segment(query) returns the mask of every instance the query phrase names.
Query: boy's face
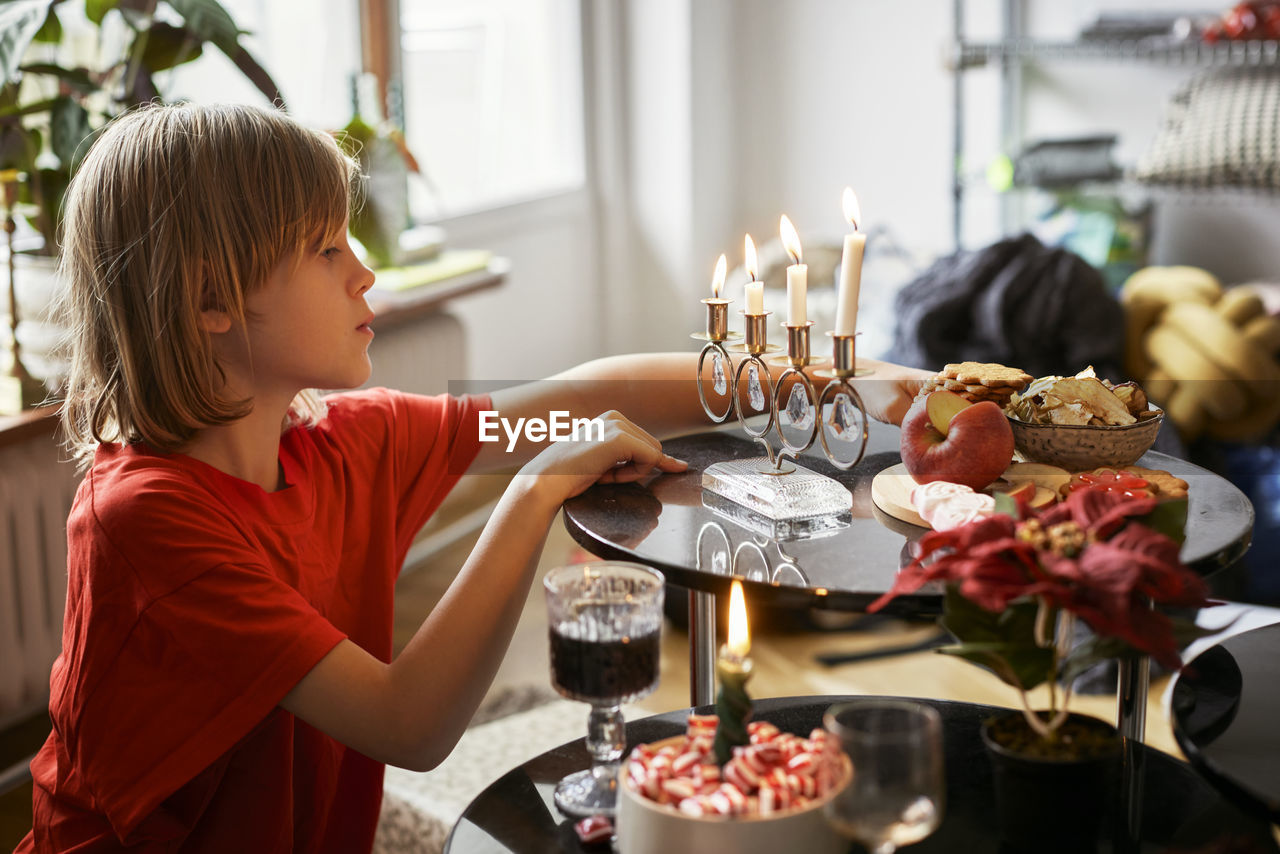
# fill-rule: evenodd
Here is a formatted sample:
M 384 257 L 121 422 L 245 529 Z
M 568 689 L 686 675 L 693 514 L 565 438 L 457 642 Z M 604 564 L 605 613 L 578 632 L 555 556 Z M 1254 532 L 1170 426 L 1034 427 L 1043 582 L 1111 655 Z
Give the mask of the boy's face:
M 371 365 L 367 351 L 374 334 L 369 325 L 374 316 L 363 296 L 374 281 L 374 274 L 353 254 L 344 229 L 336 240 L 305 247 L 296 266 L 293 258 L 285 258 L 276 266 L 265 285 L 246 297 L 247 321 L 246 333 L 251 363 L 248 392 L 256 398 L 279 395 L 287 401 L 304 388 L 333 389 L 358 387 L 370 377 Z

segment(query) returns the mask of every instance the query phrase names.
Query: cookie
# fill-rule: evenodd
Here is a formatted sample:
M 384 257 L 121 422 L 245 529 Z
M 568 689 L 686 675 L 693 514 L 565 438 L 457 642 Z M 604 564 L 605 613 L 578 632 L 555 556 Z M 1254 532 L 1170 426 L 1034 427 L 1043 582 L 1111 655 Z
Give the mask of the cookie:
M 1145 480 L 1156 489 L 1156 496 L 1164 498 L 1182 498 L 1188 495 L 1188 483 L 1184 480 L 1173 475 L 1167 471 L 1134 466 L 1128 466 L 1123 469 L 1128 471 Z
M 996 363 L 981 363 L 969 361 L 958 363 L 950 363 L 943 368 L 942 375 L 968 385 L 980 385 L 992 388 L 1008 388 L 1019 391 L 1032 381 L 1033 377 L 1021 370 Z

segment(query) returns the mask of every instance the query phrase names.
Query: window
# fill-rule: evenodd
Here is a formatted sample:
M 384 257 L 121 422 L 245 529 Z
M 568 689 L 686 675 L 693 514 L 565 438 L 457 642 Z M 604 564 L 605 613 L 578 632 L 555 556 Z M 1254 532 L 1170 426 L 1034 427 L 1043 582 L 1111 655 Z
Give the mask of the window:
M 400 0 L 399 61 L 406 141 L 423 168 L 427 180 L 411 184 L 411 206 L 417 218 L 433 219 L 581 186 L 584 180 L 581 55 L 578 0 Z
M 423 180 L 410 180 L 410 204 L 415 220 L 434 220 L 581 187 L 585 183 L 579 0 L 400 0 L 398 39 L 385 32 L 364 32 L 365 52 L 361 58 L 361 22 L 374 29 L 394 14 L 395 0 L 220 0 L 239 26 L 250 33 L 244 44 L 274 77 L 292 114 L 311 126 L 330 129 L 345 127 L 353 112 L 351 77 L 360 70 L 391 69 L 392 117 L 403 124 L 407 146 L 422 168 Z M 261 96 L 218 51 L 210 51 L 197 62 L 179 69 L 165 91 L 167 98 L 187 97 L 201 101 L 262 101 Z
M 264 65 L 281 91 L 290 113 L 309 126 L 325 129 L 344 128 L 352 115 L 351 76 L 360 70 L 359 9 L 355 0 L 220 0 L 240 28 L 250 34 L 241 38 L 250 53 Z M 208 50 L 198 61 L 178 68 L 169 86 L 161 88 L 167 98 L 187 97 L 202 102 L 235 102 L 264 103 L 263 97 L 218 50 Z

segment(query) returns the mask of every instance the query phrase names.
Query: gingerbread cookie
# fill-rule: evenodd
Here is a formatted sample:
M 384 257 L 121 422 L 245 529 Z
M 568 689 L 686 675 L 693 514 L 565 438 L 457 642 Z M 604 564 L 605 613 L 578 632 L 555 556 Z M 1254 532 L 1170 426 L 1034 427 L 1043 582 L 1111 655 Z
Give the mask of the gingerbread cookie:
M 1188 483 L 1167 471 L 1134 466 L 1118 468 L 1103 467 L 1073 474 L 1068 482 L 1061 485 L 1060 494 L 1064 497 L 1076 489 L 1087 487 L 1098 487 L 1132 496 L 1144 495 L 1161 498 L 1185 498 L 1188 493 Z
M 967 385 L 982 386 L 990 388 L 1020 390 L 1032 381 L 1033 377 L 1020 369 L 996 363 L 981 363 L 970 361 L 947 364 L 942 371 L 942 375 Z
M 1124 470 L 1132 473 L 1146 481 L 1155 488 L 1157 497 L 1168 498 L 1179 498 L 1188 496 L 1189 484 L 1184 480 L 1173 475 L 1167 471 L 1134 466 L 1126 466 Z

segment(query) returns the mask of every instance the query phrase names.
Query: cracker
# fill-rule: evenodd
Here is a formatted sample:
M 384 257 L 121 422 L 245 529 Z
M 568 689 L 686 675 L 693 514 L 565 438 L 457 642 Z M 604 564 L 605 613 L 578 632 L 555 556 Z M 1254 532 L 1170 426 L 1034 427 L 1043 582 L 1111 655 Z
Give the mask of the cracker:
M 1020 369 L 996 363 L 982 363 L 968 361 L 959 363 L 950 363 L 945 366 L 942 374 L 967 385 L 980 385 L 992 388 L 1008 388 L 1016 390 L 1023 388 L 1032 381 L 1033 377 Z

